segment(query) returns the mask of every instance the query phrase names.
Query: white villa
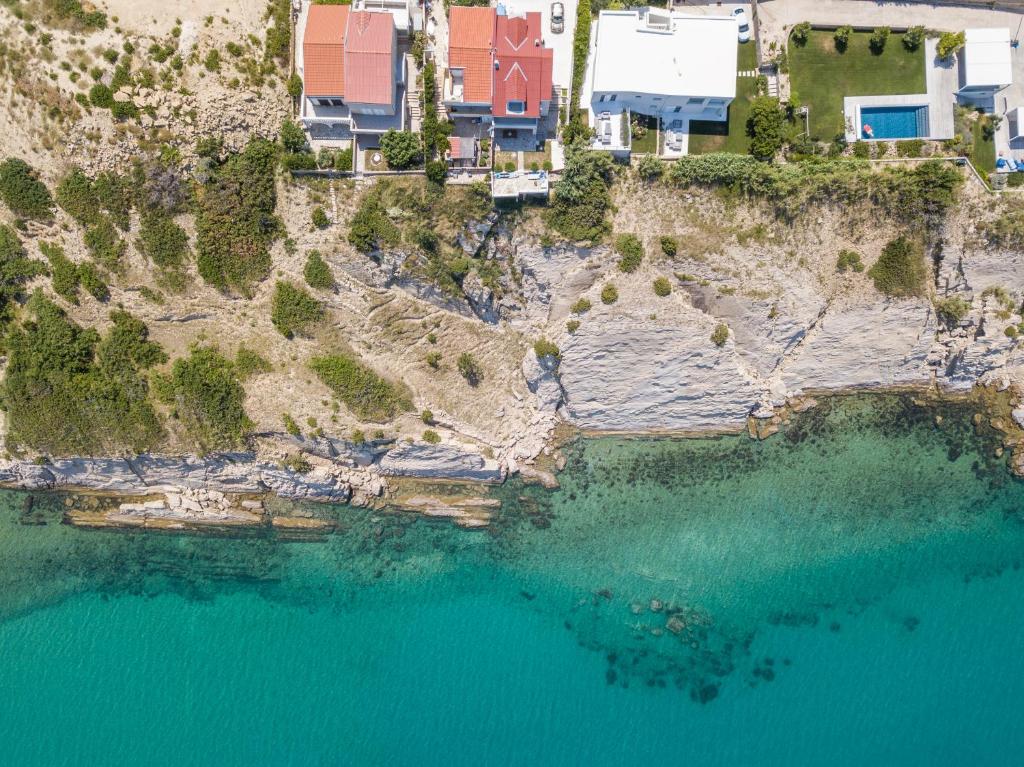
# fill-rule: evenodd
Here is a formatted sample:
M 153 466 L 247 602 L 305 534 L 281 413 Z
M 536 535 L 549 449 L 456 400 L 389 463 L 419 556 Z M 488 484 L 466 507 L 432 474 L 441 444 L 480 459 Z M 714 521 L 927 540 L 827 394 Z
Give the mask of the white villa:
M 965 47 L 958 53 L 959 67 L 957 96 L 960 101 L 992 110 L 995 94 L 1013 82 L 1012 72 L 1010 31 L 1006 28 L 965 29 Z
M 591 125 L 598 134 L 593 146 L 615 152 L 630 151 L 629 122 L 631 112 L 662 118 L 668 138 L 673 130 L 684 137 L 690 120 L 727 121 L 729 105 L 736 93 L 737 63 L 737 22 L 733 16 L 688 16 L 652 7 L 619 11 L 602 11 L 598 18 L 582 100 L 589 108 Z

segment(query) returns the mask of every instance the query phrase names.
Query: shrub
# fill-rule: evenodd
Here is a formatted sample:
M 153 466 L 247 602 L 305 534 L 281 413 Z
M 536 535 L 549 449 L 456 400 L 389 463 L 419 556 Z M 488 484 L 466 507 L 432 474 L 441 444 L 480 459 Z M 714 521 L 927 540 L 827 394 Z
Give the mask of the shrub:
M 558 361 L 561 361 L 561 354 L 558 346 L 554 343 L 546 339 L 542 338 L 534 342 L 534 349 L 536 356 L 540 359 L 546 357 L 550 357 Z
M 663 276 L 654 280 L 653 287 L 655 294 L 660 297 L 664 297 L 669 296 L 672 290 L 671 285 L 668 279 Z
M 835 48 L 840 52 L 845 52 L 848 46 L 849 40 L 853 32 L 852 26 L 844 25 L 835 30 L 834 35 Z
M 391 169 L 406 169 L 418 163 L 422 157 L 422 149 L 418 135 L 408 131 L 396 131 L 390 128 L 380 139 L 380 149 Z
M 936 49 L 937 55 L 941 60 L 949 57 L 965 46 L 965 33 L 961 31 L 957 33 L 950 32 L 946 32 L 941 35 Z
M 756 158 L 763 160 L 771 160 L 781 148 L 784 140 L 784 116 L 777 99 L 769 96 L 756 96 L 751 105 L 746 127 L 748 136 L 751 138 L 750 151 Z
M 883 52 L 888 39 L 891 33 L 891 28 L 883 26 L 875 28 L 869 40 L 869 47 L 872 53 L 878 55 Z
M 240 382 L 237 371 L 231 361 L 222 356 L 217 349 L 209 347 L 194 347 L 187 358 L 175 360 L 170 376 L 163 380 L 160 385 L 164 400 L 171 404 L 192 439 L 201 451 L 228 449 L 239 446 L 252 424 L 244 409 L 245 392 Z
M 477 386 L 483 379 L 483 371 L 476 359 L 472 354 L 465 352 L 459 356 L 457 363 L 457 368 L 459 372 L 471 386 Z
M 590 36 L 592 21 L 591 0 L 580 0 L 577 7 L 577 14 L 573 42 L 572 77 L 571 95 L 573 100 L 569 107 L 569 112 L 575 114 L 580 106 L 580 95 L 583 89 L 583 83 L 590 46 Z
M 612 283 L 607 283 L 602 289 L 600 296 L 602 303 L 609 305 L 614 304 L 618 299 L 618 292 L 616 287 Z
M 956 326 L 968 314 L 971 308 L 971 304 L 963 298 L 959 296 L 951 296 L 943 299 L 936 300 L 934 304 L 937 316 L 948 326 Z
M 282 145 L 287 152 L 294 153 L 304 153 L 307 148 L 307 144 L 306 135 L 304 131 L 298 124 L 293 121 L 286 119 L 282 124 L 279 136 Z
M 434 420 L 434 416 L 432 412 L 428 409 L 424 409 L 421 413 L 421 421 L 426 424 L 432 424 Z
M 644 249 L 640 240 L 634 234 L 621 234 L 616 238 L 615 249 L 620 256 L 618 263 L 618 269 L 624 273 L 633 273 L 640 267 L 644 253 Z
M 219 50 L 215 48 L 208 52 L 204 60 L 204 67 L 211 72 L 219 72 L 221 67 L 221 59 Z
M 612 176 L 612 161 L 607 153 L 589 151 L 584 144 L 567 146 L 565 167 L 561 176 L 553 185 L 554 198 L 547 214 L 547 220 L 550 226 L 571 240 L 599 240 L 608 230 L 606 215 L 611 205 L 610 184 Z
M 111 114 L 114 119 L 121 121 L 138 118 L 140 114 L 138 107 L 131 101 L 115 101 L 111 107 Z
M 718 323 L 714 329 L 709 339 L 717 346 L 720 347 L 724 346 L 728 339 L 729 335 L 729 331 L 728 326 L 723 323 Z
M 836 268 L 838 273 L 844 273 L 849 270 L 860 273 L 864 270 L 860 254 L 854 251 L 844 249 L 839 252 Z
M 278 280 L 272 300 L 271 320 L 276 329 L 286 337 L 291 338 L 296 335 L 306 335 L 312 326 L 319 322 L 324 316 L 323 306 L 303 289 L 288 282 Z
M 903 157 L 920 157 L 925 142 L 921 139 L 910 139 L 908 140 L 901 140 L 896 142 L 896 147 L 898 156 Z
M 271 363 L 259 354 L 245 346 L 240 346 L 237 351 L 234 364 L 237 375 L 241 380 L 245 380 L 259 374 L 268 373 L 273 369 Z
M 246 296 L 250 295 L 253 283 L 263 279 L 269 274 L 271 263 L 269 247 L 280 231 L 280 223 L 274 214 L 276 203 L 274 172 L 278 150 L 272 143 L 261 139 L 253 139 L 240 154 L 232 155 L 216 169 L 199 194 L 196 215 L 197 240 L 196 245 L 198 270 L 203 279 L 223 291 L 234 289 Z
M 435 184 L 442 184 L 446 178 L 447 172 L 447 164 L 442 160 L 432 160 L 426 163 L 426 176 L 428 180 Z
M 163 431 L 148 398 L 148 385 L 142 371 L 167 359 L 159 345 L 148 340 L 146 325 L 125 311 L 111 312 L 113 325 L 103 338 L 95 329 L 84 329 L 69 319 L 63 311 L 37 291 L 26 305 L 32 320 L 13 328 L 7 338 L 8 363 L 2 393 L 8 428 L 8 445 L 22 445 L 44 452 L 62 455 L 113 455 L 124 451 L 139 452 L 153 449 L 162 441 Z
M 106 302 L 110 296 L 109 289 L 96 266 L 91 263 L 83 263 L 78 266 L 78 274 L 80 283 L 83 288 L 98 301 L 102 302 Z
M 0 198 L 15 215 L 24 218 L 42 220 L 48 219 L 52 216 L 53 202 L 49 190 L 39 179 L 35 171 L 23 160 L 16 158 L 9 158 L 0 164 Z
M 1015 339 L 1021 334 L 1017 327 L 1013 325 L 1009 325 L 1004 330 L 1004 334 L 1011 339 Z
M 867 141 L 859 140 L 852 145 L 852 151 L 854 156 L 861 159 L 866 159 L 870 158 L 871 152 L 870 144 Z
M 287 88 L 287 92 L 293 99 L 297 99 L 301 97 L 303 92 L 303 82 L 301 77 L 298 73 L 294 73 L 288 78 Z M 229 53 L 231 44 L 229 43 Z
M 301 429 L 292 416 L 288 413 L 282 413 L 282 420 L 287 433 L 293 436 L 301 436 Z
M 307 284 L 314 289 L 325 290 L 333 289 L 334 285 L 334 281 L 332 273 L 328 265 L 317 250 L 310 250 L 307 255 L 307 259 L 304 268 L 304 277 Z
M 311 218 L 313 226 L 318 229 L 324 229 L 330 225 L 330 220 L 322 207 L 317 206 L 312 210 Z
M 581 324 L 579 320 L 574 319 L 567 321 L 566 326 L 567 330 L 570 334 L 574 334 L 579 328 Z
M 126 248 L 126 243 L 121 239 L 111 221 L 107 217 L 102 217 L 94 224 L 85 230 L 84 241 L 92 257 L 107 268 L 116 271 L 121 267 L 120 262 Z
M 78 291 L 80 284 L 79 272 L 76 264 L 67 257 L 64 250 L 58 245 L 45 242 L 40 242 L 40 249 L 44 256 L 48 259 L 50 268 L 51 286 L 56 293 L 70 303 L 78 305 Z
M 877 262 L 867 272 L 874 282 L 876 289 L 890 296 L 905 297 L 920 295 L 923 290 L 926 274 L 922 251 L 919 245 L 903 237 L 888 242 Z
M 904 34 L 902 39 L 902 43 L 906 50 L 911 51 L 916 51 L 924 41 L 926 36 L 926 32 L 924 26 L 915 26 L 908 29 Z
M 637 172 L 641 179 L 647 182 L 651 182 L 661 177 L 664 172 L 664 163 L 654 155 L 646 154 L 638 161 L 636 168 Z
M 426 354 L 425 359 L 428 366 L 436 370 L 440 367 L 441 356 L 440 352 L 432 351 Z
M 382 203 L 379 183 L 364 193 L 357 210 L 351 219 L 348 240 L 360 252 L 369 253 L 383 246 L 397 244 L 401 235 L 399 229 L 389 218 Z
M 794 25 L 791 34 L 791 38 L 796 45 L 803 47 L 807 42 L 812 28 L 810 22 L 805 21 Z
M 23 288 L 30 279 L 46 271 L 44 262 L 33 259 L 29 259 L 23 246 L 15 231 L 6 225 L 0 224 L 0 322 L 5 323 L 10 319 L 12 304 L 22 299 L 24 295 Z
M 114 106 L 114 100 L 112 91 L 109 87 L 101 83 L 96 83 L 90 88 L 89 95 L 89 100 L 92 105 L 99 108 L 110 109 Z
M 137 246 L 141 253 L 162 270 L 177 270 L 184 266 L 189 251 L 187 233 L 174 220 L 159 209 L 152 209 L 141 216 L 140 234 Z
M 671 236 L 662 236 L 660 239 L 660 244 L 663 254 L 669 257 L 674 257 L 677 252 L 678 244 L 676 238 Z
M 441 438 L 439 434 L 435 431 L 430 429 L 426 429 L 423 433 L 422 437 L 423 441 L 429 444 L 438 444 L 441 442 Z
M 571 307 L 571 311 L 575 314 L 584 314 L 592 308 L 592 303 L 587 297 L 580 297 Z
M 362 420 L 382 422 L 393 419 L 399 412 L 411 409 L 410 399 L 403 386 L 389 382 L 351 356 L 343 353 L 312 358 L 309 365 L 314 372 L 355 415 Z

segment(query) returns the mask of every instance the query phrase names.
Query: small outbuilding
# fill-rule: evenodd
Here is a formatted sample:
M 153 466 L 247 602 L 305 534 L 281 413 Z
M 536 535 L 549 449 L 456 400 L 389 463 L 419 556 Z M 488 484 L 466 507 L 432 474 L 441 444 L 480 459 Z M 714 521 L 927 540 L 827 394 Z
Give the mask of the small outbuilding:
M 965 29 L 965 46 L 958 54 L 959 66 L 959 88 L 957 93 L 959 100 L 985 108 L 991 108 L 994 94 L 1013 83 L 1012 70 L 1010 32 L 1008 28 Z

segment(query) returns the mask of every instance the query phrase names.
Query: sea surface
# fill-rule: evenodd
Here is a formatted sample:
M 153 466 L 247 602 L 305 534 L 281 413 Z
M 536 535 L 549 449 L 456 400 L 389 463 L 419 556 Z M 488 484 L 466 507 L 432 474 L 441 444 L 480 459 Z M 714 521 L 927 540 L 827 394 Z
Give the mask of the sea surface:
M 290 542 L 266 534 L 229 538 L 77 530 L 61 523 L 63 498 L 10 492 L 0 495 L 0 763 L 6 767 L 78 765 L 447 765 L 1019 765 L 1024 759 L 1024 485 L 1010 477 L 991 429 L 973 425 L 970 405 L 918 406 L 909 395 L 828 399 L 764 443 L 740 437 L 693 440 L 601 438 L 574 441 L 557 492 L 511 482 L 493 491 L 505 504 L 491 530 L 467 532 L 443 521 L 344 507 L 313 509 L 341 520 L 340 532 L 317 541 Z

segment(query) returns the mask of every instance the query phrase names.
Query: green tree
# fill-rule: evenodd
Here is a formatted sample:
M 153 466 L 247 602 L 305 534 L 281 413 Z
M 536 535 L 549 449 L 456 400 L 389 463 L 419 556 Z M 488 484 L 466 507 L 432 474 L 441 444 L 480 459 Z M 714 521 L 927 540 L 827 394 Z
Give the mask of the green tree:
M 285 281 L 277 281 L 272 301 L 271 320 L 276 329 L 288 338 L 298 335 L 307 335 L 311 328 L 323 318 L 324 312 L 322 304 L 300 287 Z
M 31 219 L 47 219 L 51 217 L 53 208 L 53 201 L 48 188 L 39 180 L 35 171 L 24 161 L 18 158 L 9 158 L 0 164 L 0 198 L 16 216 Z
M 751 137 L 750 151 L 753 156 L 761 160 L 771 160 L 781 148 L 784 140 L 784 116 L 777 99 L 769 96 L 758 96 L 751 103 L 750 112 L 747 123 L 747 134 Z
M 908 297 L 920 295 L 923 291 L 926 277 L 926 268 L 921 247 L 916 243 L 904 237 L 899 237 L 886 245 L 880 257 L 868 272 L 878 290 L 888 295 L 898 297 Z
M 949 57 L 965 46 L 965 33 L 961 31 L 957 33 L 950 32 L 946 32 L 941 35 L 937 47 L 937 56 L 942 59 Z
M 390 128 L 380 139 L 380 149 L 391 169 L 406 169 L 418 163 L 422 157 L 422 150 L 419 135 L 408 131 L 396 131 Z
M 300 153 L 305 151 L 307 147 L 306 136 L 304 131 L 297 123 L 286 119 L 282 124 L 280 135 L 280 140 L 286 151 L 293 153 Z
M 244 409 L 245 392 L 232 362 L 221 355 L 217 349 L 209 347 L 194 347 L 187 358 L 181 358 L 175 361 L 169 378 L 163 385 L 166 400 L 173 405 L 175 412 L 200 450 L 205 451 L 234 448 L 240 446 L 246 433 L 253 426 Z

